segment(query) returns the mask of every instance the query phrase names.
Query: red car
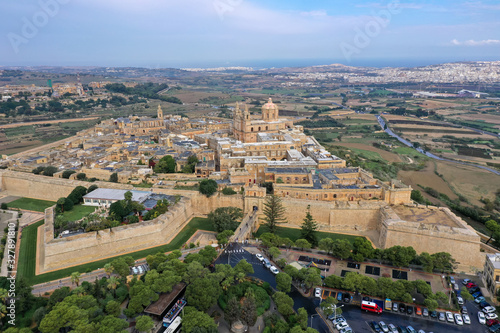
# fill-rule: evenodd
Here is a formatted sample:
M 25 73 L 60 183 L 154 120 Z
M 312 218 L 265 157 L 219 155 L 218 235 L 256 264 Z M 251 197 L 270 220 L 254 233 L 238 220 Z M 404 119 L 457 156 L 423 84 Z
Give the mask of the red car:
M 468 289 L 475 287 L 477 287 L 477 285 L 471 282 L 467 284 L 466 287 Z
M 490 319 L 489 321 L 488 319 L 486 323 L 488 327 L 491 327 L 492 326 L 500 323 L 500 321 L 496 319 Z

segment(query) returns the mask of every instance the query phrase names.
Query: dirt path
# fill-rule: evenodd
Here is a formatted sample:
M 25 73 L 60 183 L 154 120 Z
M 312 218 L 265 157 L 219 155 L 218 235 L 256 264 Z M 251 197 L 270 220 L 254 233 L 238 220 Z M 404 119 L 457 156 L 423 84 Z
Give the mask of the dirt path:
M 64 123 L 70 122 L 85 121 L 98 119 L 101 117 L 89 117 L 85 118 L 74 118 L 58 120 L 37 121 L 33 122 L 26 122 L 16 123 L 10 124 L 0 125 L 0 129 L 12 128 L 24 126 L 43 124 Z

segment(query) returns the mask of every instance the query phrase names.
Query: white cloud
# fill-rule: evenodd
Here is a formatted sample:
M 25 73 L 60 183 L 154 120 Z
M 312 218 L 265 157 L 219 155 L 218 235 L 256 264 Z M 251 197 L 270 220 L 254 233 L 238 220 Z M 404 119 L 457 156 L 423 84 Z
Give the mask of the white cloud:
M 478 46 L 495 45 L 500 44 L 500 40 L 491 39 L 483 40 L 477 40 L 479 41 L 474 40 L 458 41 L 457 39 L 453 39 L 451 42 L 452 45 L 459 46 Z

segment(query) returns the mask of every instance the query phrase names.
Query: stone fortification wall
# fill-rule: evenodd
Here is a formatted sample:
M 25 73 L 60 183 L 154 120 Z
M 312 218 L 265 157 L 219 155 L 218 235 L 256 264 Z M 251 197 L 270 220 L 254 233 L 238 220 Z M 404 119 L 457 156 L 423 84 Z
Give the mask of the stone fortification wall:
M 53 207 L 46 209 L 43 243 L 38 245 L 40 253 L 43 253 L 43 260 L 40 260 L 40 273 L 53 270 L 119 255 L 169 243 L 187 223 L 193 215 L 192 204 L 190 198 L 183 198 L 166 213 L 153 220 L 130 225 L 123 226 L 61 238 L 53 239 Z

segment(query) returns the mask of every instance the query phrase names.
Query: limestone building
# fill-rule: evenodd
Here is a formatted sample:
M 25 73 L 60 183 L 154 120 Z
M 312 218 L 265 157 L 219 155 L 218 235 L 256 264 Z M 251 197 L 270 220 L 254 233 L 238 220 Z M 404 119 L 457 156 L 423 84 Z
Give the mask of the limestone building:
M 239 104 L 236 105 L 233 115 L 233 135 L 237 141 L 238 140 L 244 143 L 253 142 L 257 142 L 257 137 L 259 133 L 275 133 L 284 129 L 293 128 L 293 120 L 279 117 L 279 110 L 276 104 L 273 103 L 270 97 L 268 102 L 262 106 L 262 114 L 261 119 L 255 118 L 251 116 L 247 105 L 245 105 L 244 110 L 240 110 Z

